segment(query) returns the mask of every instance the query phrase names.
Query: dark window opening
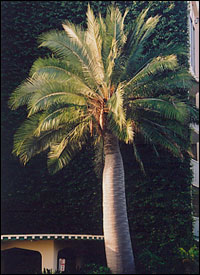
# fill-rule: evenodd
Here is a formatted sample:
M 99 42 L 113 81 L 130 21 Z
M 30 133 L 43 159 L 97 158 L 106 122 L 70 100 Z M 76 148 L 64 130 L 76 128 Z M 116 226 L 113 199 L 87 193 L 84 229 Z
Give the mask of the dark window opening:
M 192 186 L 192 198 L 193 212 L 193 216 L 198 217 L 199 217 L 199 188 L 195 186 Z
M 191 147 L 191 149 L 194 161 L 195 160 L 197 160 L 197 144 L 192 144 Z

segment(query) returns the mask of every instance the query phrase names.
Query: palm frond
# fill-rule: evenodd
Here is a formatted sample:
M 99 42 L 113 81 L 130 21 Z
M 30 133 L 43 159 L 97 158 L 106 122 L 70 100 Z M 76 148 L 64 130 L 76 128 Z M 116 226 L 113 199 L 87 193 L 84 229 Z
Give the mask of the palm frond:
M 192 123 L 199 125 L 199 108 L 198 108 L 195 106 L 187 104 L 187 106 L 189 111 L 190 117 L 189 122 Z
M 144 10 L 138 18 L 137 18 L 135 26 L 132 28 L 134 29 L 132 33 L 131 34 L 129 45 L 130 45 L 130 50 L 131 50 L 129 58 L 133 61 L 137 61 L 141 54 L 143 50 L 143 47 L 144 43 L 146 40 L 152 33 L 156 26 L 159 21 L 160 16 L 157 16 L 148 18 L 146 22 L 144 22 L 144 18 L 145 18 L 148 11 L 148 9 L 146 10 Z
M 180 101 L 173 97 L 163 96 L 158 98 L 152 98 L 136 99 L 132 101 L 133 105 L 137 106 L 142 109 L 148 108 L 155 111 L 162 117 L 165 119 L 176 120 L 182 123 L 187 123 L 189 120 L 189 115 L 190 113 L 188 107 L 184 102 Z
M 26 120 L 25 121 L 21 126 L 16 132 L 14 136 L 14 140 L 13 153 L 18 156 L 20 154 L 21 148 L 25 140 L 31 137 L 33 134 L 38 125 L 39 120 L 40 116 L 40 114 L 36 114 L 36 115 L 31 117 L 30 119 Z
M 177 143 L 175 141 L 174 137 L 167 134 L 163 127 L 161 132 L 161 129 L 156 127 L 152 127 L 152 125 L 143 121 L 144 122 L 139 125 L 138 125 L 140 132 L 143 136 L 145 138 L 145 142 L 147 143 L 161 146 L 162 148 L 171 152 L 174 156 L 178 157 L 183 158 L 180 145 Z
M 126 115 L 125 110 L 123 104 L 123 96 L 124 92 L 122 83 L 117 88 L 115 92 L 109 100 L 107 101 L 108 113 L 109 128 L 114 132 L 119 139 L 123 140 L 127 143 L 132 142 L 133 140 L 134 132 L 133 134 L 132 122 L 130 119 L 126 120 Z
M 137 71 L 141 68 L 145 66 L 145 64 L 147 64 L 154 58 L 160 56 L 168 56 L 172 54 L 177 55 L 175 56 L 186 55 L 188 54 L 186 45 L 180 44 L 173 44 L 172 42 L 164 45 L 164 48 L 162 47 L 151 49 L 151 51 L 143 53 L 141 49 L 141 55 L 140 53 L 136 54 L 133 55 L 133 59 L 132 57 L 129 58 L 129 62 L 127 66 L 126 73 L 129 75 Z
M 65 60 L 61 60 L 57 58 L 52 57 L 48 57 L 46 58 L 38 58 L 33 64 L 30 71 L 30 77 L 34 77 L 34 75 L 41 75 L 43 74 L 54 75 L 54 78 L 61 79 L 66 79 L 70 78 L 70 77 L 75 79 L 79 82 L 82 82 L 92 90 L 94 87 L 94 83 L 90 79 L 85 76 L 80 65 L 80 63 L 76 62 L 70 62 Z
M 61 78 L 58 80 L 54 74 L 46 74 L 44 73 L 40 75 L 36 75 L 32 78 L 28 78 L 20 85 L 17 88 L 12 94 L 9 100 L 9 105 L 12 109 L 16 109 L 21 106 L 28 105 L 28 109 L 31 109 L 29 116 L 39 109 L 33 110 L 33 106 L 36 105 L 40 108 L 39 103 L 47 103 L 51 104 L 50 98 L 58 101 L 63 99 L 67 103 L 72 103 L 80 105 L 86 103 L 82 95 L 89 94 L 89 95 L 94 94 L 89 88 L 82 83 L 78 83 L 74 80 L 69 78 L 64 78 L 60 75 Z M 70 84 L 68 83 L 70 80 Z
M 82 88 L 80 84 L 76 85 L 77 83 L 71 80 L 72 79 L 67 80 L 64 82 L 59 82 L 55 80 L 51 80 L 43 79 L 42 81 L 42 85 L 40 85 L 39 89 L 36 89 L 36 92 L 33 94 L 28 103 L 28 109 L 29 111 L 28 116 L 30 116 L 35 113 L 41 110 L 43 110 L 50 107 L 52 104 L 56 103 L 60 103 L 73 104 L 78 106 L 82 106 L 86 105 L 86 101 L 83 95 L 77 93 L 82 89 L 80 88 Z
M 89 122 L 90 121 L 86 120 L 81 122 L 70 130 L 63 138 L 60 143 L 56 143 L 51 145 L 49 154 L 48 155 L 48 163 L 47 161 L 49 171 L 54 174 L 55 173 L 59 170 L 61 169 L 68 164 L 71 159 L 72 159 L 76 152 L 81 150 L 83 145 L 86 143 L 88 135 L 89 129 Z
M 123 93 L 124 95 L 123 85 L 120 84 L 117 88 L 115 93 L 113 93 L 112 97 L 108 100 L 107 104 L 109 111 L 108 116 L 113 116 L 114 119 L 119 126 L 120 129 L 122 129 L 123 125 L 126 121 L 125 114 L 123 107 Z
M 155 75 L 148 75 L 136 83 L 134 83 L 130 84 L 126 89 L 125 87 L 125 95 L 131 94 L 136 96 L 157 96 L 163 93 L 164 94 L 168 93 L 173 94 L 174 89 L 190 89 L 194 83 L 194 79 L 193 78 L 188 72 L 186 69 L 180 69 L 178 68 L 177 70 L 164 72 L 153 74 Z
M 34 62 L 28 78 L 18 86 L 9 99 L 9 105 L 12 110 L 27 104 L 28 117 L 15 134 L 13 153 L 18 156 L 24 164 L 33 156 L 50 148 L 48 156 L 48 168 L 53 173 L 63 168 L 83 146 L 87 141 L 88 136 L 94 139 L 94 143 L 99 147 L 99 160 L 103 161 L 103 142 L 105 130 L 109 130 L 119 139 L 127 143 L 133 143 L 133 148 L 136 159 L 144 173 L 144 167 L 135 142 L 138 135 L 143 135 L 145 141 L 153 146 L 158 145 L 178 156 L 182 156 L 182 149 L 187 150 L 188 145 L 189 123 L 198 121 L 198 112 L 192 105 L 188 104 L 188 99 L 177 99 L 174 95 L 174 88 L 188 89 L 193 85 L 194 80 L 187 71 L 178 65 L 179 56 L 187 54 L 184 45 L 169 45 L 164 49 L 157 49 L 144 53 L 144 46 L 147 39 L 152 35 L 159 20 L 159 16 L 152 17 L 146 19 L 149 9 L 143 10 L 135 21 L 128 35 L 124 29 L 124 21 L 128 10 L 122 15 L 118 8 L 110 7 L 105 18 L 96 18 L 88 3 L 87 20 L 87 30 L 66 21 L 62 25 L 65 31 L 58 31 L 54 30 L 40 35 L 39 39 L 40 47 L 47 47 L 53 52 L 53 57 L 40 58 Z M 171 96 L 165 96 L 169 91 Z
M 121 52 L 121 48 L 122 48 L 126 41 L 126 36 L 124 32 L 124 20 L 128 12 L 128 10 L 127 9 L 122 17 L 121 13 L 118 8 L 110 7 L 108 10 L 104 23 L 101 15 L 99 18 L 100 29 L 100 33 L 102 38 L 102 55 L 105 72 L 105 75 L 107 84 L 108 84 L 115 64 L 115 59 L 119 56 Z
M 37 85 L 33 85 L 34 81 L 32 78 L 28 78 L 20 84 L 12 93 L 9 99 L 8 104 L 11 109 L 14 110 L 20 107 L 20 106 L 27 105 L 30 99 L 37 89 Z
M 99 82 L 102 84 L 104 80 L 104 70 L 103 65 L 101 52 L 102 46 L 102 39 L 100 35 L 98 22 L 95 18 L 93 11 L 91 9 L 89 4 L 88 3 L 87 20 L 87 30 L 85 36 L 87 48 L 92 60 L 94 60 L 96 64 L 94 65 L 98 71 L 99 78 Z
M 123 53 L 124 65 L 124 71 L 122 75 L 121 73 L 121 79 L 125 78 L 128 75 L 137 71 L 137 64 L 139 63 L 143 56 L 143 52 L 144 44 L 149 37 L 152 33 L 156 26 L 159 21 L 160 16 L 151 17 L 146 20 L 146 22 L 145 23 L 145 18 L 148 12 L 149 8 L 143 10 L 137 18 L 133 24 L 132 28 L 129 30 L 129 34 L 127 38 L 127 42 L 124 49 Z
M 45 111 L 43 113 L 40 118 L 37 129 L 34 132 L 36 136 L 40 136 L 41 132 L 59 128 L 59 125 L 65 124 L 68 125 L 75 123 L 76 123 L 84 118 L 85 118 L 84 109 L 73 105 L 59 104 L 54 104 L 49 108 Z
M 139 68 L 141 69 L 137 72 L 135 74 L 124 86 L 125 88 L 132 84 L 136 84 L 140 81 L 146 77 L 150 76 L 148 75 L 153 75 L 159 72 L 162 72 L 166 70 L 174 70 L 176 69 L 178 65 L 176 56 L 172 54 L 173 55 L 166 56 L 164 57 L 160 56 L 155 58 L 147 64 L 144 68 Z
M 89 56 L 83 41 L 81 39 L 82 35 L 82 31 L 78 30 L 81 33 L 77 33 L 77 28 L 72 24 L 67 25 L 67 23 L 63 24 L 65 31 L 52 31 L 42 34 L 39 38 L 39 42 L 41 43 L 39 47 L 47 47 L 60 58 L 66 59 L 66 60 L 70 57 L 71 62 L 74 57 L 75 62 L 79 62 L 82 68 L 83 74 L 84 72 L 85 77 L 90 79 L 95 87 L 99 87 L 102 81 L 96 66 Z
M 83 74 L 81 69 L 73 68 L 73 65 L 69 64 L 67 63 L 69 62 L 59 60 L 55 58 L 38 58 L 34 63 L 30 71 L 30 76 L 37 79 L 44 78 L 47 80 L 51 80 L 54 79 L 57 81 L 61 82 L 65 82 L 69 79 L 71 82 L 76 83 L 76 86 L 80 85 L 80 88 L 77 88 L 77 93 L 74 89 L 74 93 L 84 95 L 85 97 L 94 98 L 100 98 L 99 94 L 94 90 L 91 88 L 92 84 L 88 82 L 84 75 Z
M 144 175 L 146 175 L 143 162 L 137 149 L 137 147 L 135 143 L 133 141 L 133 150 L 135 158 L 139 165 L 141 170 L 142 171 Z
M 39 123 L 41 114 L 37 114 L 24 121 L 24 122 L 18 129 L 14 136 L 13 154 L 14 154 L 19 157 L 20 161 L 25 165 L 32 157 L 48 149 L 51 143 L 54 142 L 58 142 L 63 135 L 66 131 L 66 127 L 64 125 L 60 125 L 55 129 L 46 131 L 40 134 L 40 136 L 36 136 L 35 133 Z
M 129 118 L 126 122 L 126 124 L 124 128 L 125 137 L 124 140 L 126 143 L 133 143 L 134 135 L 135 134 L 134 131 L 132 124 L 132 120 L 130 119 Z

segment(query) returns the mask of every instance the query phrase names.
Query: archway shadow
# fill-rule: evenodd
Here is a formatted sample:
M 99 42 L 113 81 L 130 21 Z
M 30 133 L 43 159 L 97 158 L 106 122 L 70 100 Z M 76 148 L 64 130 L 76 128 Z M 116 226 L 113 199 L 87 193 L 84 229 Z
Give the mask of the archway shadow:
M 42 258 L 41 254 L 37 251 L 30 250 L 18 248 L 10 248 L 12 249 L 8 249 L 1 251 L 1 274 L 37 274 L 41 273 L 41 266 Z
M 58 257 L 57 264 L 58 262 L 57 270 L 59 270 L 59 259 L 65 259 L 65 270 L 62 274 L 83 274 L 82 271 L 84 267 L 85 264 L 89 264 L 94 263 L 100 265 L 106 266 L 106 259 L 105 254 L 104 243 L 103 242 L 83 241 L 76 241 L 72 244 L 73 240 L 70 247 L 67 247 L 63 249 L 58 252 Z

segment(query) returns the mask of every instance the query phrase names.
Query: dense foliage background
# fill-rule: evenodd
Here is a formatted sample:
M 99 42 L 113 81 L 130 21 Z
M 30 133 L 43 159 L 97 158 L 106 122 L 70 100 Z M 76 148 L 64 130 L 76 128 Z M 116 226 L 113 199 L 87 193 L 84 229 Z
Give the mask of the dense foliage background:
M 2 1 L 2 90 L 1 94 L 2 122 L 2 216 L 2 234 L 27 233 L 71 233 L 102 234 L 101 180 L 97 178 L 93 170 L 93 150 L 89 145 L 64 169 L 53 176 L 48 175 L 45 155 L 37 156 L 24 168 L 12 154 L 13 135 L 26 116 L 23 108 L 16 111 L 9 111 L 7 101 L 11 93 L 27 76 L 33 61 L 47 53 L 46 49 L 38 49 L 37 39 L 40 33 L 53 29 L 62 29 L 61 23 L 66 19 L 78 24 L 85 26 L 85 14 L 87 10 L 87 1 Z M 125 168 L 128 211 L 131 232 L 138 270 L 143 273 L 154 273 L 177 272 L 177 247 L 183 247 L 188 250 L 193 241 L 192 232 L 191 202 L 190 187 L 192 176 L 190 168 L 190 159 L 186 154 L 184 163 L 163 150 L 158 158 L 149 147 L 140 144 L 147 176 L 142 175 L 132 153 L 132 148 L 121 145 Z M 168 42 L 183 43 L 188 47 L 187 13 L 187 1 L 114 1 L 123 12 L 128 5 L 130 9 L 124 24 L 130 24 L 137 16 L 141 10 L 151 4 L 149 15 L 161 14 L 162 17 L 146 47 L 146 52 L 155 47 L 165 48 Z M 89 1 L 96 15 L 100 10 L 104 16 L 107 7 L 112 1 Z M 179 56 L 180 61 L 184 66 L 188 67 L 187 58 Z M 184 94 L 188 91 L 181 90 L 176 92 Z

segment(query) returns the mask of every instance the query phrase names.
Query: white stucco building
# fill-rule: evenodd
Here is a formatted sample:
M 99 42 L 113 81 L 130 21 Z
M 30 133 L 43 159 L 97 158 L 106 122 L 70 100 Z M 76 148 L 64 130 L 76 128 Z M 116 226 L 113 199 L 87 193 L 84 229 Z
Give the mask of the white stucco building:
M 197 81 L 199 83 L 199 1 L 189 1 L 189 24 L 190 46 L 190 71 Z M 193 129 L 192 134 L 192 152 L 194 156 L 191 162 L 193 170 L 192 194 L 193 196 L 193 215 L 194 219 L 193 228 L 194 235 L 196 240 L 199 240 L 199 125 L 191 125 L 192 129 Z M 190 96 L 193 101 L 199 109 L 199 85 L 197 85 L 189 91 Z
M 26 273 L 27 269 L 27 263 L 23 263 L 23 259 L 29 262 L 31 272 L 40 272 L 48 269 L 52 271 L 58 270 L 63 271 L 69 268 L 76 269 L 80 269 L 95 252 L 97 257 L 104 255 L 104 243 L 103 241 L 104 237 L 100 235 L 85 235 L 63 234 L 20 234 L 18 235 L 1 235 L 1 249 L 3 258 L 1 268 L 1 274 L 12 274 L 13 268 L 20 274 L 19 271 L 24 272 L 21 274 L 33 274 L 31 273 Z M 21 267 L 17 268 L 17 259 L 19 255 Z M 35 264 L 35 270 L 31 269 Z

